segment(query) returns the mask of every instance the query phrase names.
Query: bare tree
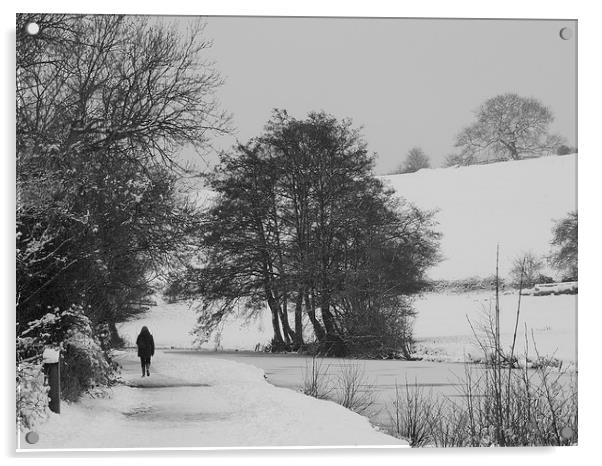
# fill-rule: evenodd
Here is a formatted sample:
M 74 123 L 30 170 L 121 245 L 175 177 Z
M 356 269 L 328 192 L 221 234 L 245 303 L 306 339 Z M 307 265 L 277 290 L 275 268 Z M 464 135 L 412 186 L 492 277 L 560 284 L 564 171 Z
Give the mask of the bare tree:
M 455 146 L 461 149 L 461 157 L 469 164 L 476 159 L 517 160 L 530 155 L 541 155 L 552 152 L 561 144 L 562 140 L 559 136 L 549 134 L 548 129 L 554 117 L 550 109 L 535 98 L 525 98 L 513 93 L 507 93 L 489 99 L 477 110 L 475 122 L 466 128 L 458 135 Z
M 529 288 L 542 281 L 544 281 L 544 277 L 542 277 L 541 272 L 545 263 L 532 252 L 528 252 L 515 259 L 513 266 L 510 272 L 513 284 L 518 287 L 524 287 Z
M 415 147 L 410 149 L 406 156 L 406 158 L 404 162 L 399 169 L 399 173 L 412 173 L 424 168 L 429 168 L 431 167 L 429 158 L 420 147 Z

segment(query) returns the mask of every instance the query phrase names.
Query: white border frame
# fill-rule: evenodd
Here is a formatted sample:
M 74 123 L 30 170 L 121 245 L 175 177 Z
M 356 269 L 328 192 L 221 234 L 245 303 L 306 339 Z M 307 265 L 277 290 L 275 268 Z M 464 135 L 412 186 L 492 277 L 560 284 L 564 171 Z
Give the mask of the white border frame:
M 144 14 L 291 16 L 342 16 L 480 18 L 522 18 L 575 19 L 579 21 L 578 106 L 580 159 L 579 163 L 580 257 L 580 286 L 579 365 L 580 434 L 578 447 L 506 449 L 431 449 L 411 450 L 400 454 L 387 448 L 278 448 L 227 449 L 177 449 L 180 461 L 194 454 L 194 450 L 203 450 L 202 458 L 188 458 L 192 461 L 207 460 L 244 461 L 251 464 L 300 464 L 317 460 L 330 462 L 340 458 L 350 465 L 363 464 L 372 459 L 383 461 L 420 461 L 430 465 L 445 462 L 482 465 L 484 459 L 492 465 L 524 460 L 566 465 L 568 461 L 588 460 L 590 454 L 600 456 L 595 448 L 599 443 L 600 422 L 599 347 L 595 346 L 601 326 L 601 310 L 593 291 L 597 289 L 596 271 L 601 261 L 599 244 L 600 182 L 602 159 L 599 123 L 601 74 L 599 56 L 601 18 L 596 2 L 551 0 L 545 1 L 512 0 L 487 2 L 473 0 L 398 2 L 348 0 L 344 2 L 312 0 L 288 2 L 272 0 L 208 0 L 197 2 L 174 0 L 159 3 L 101 0 L 93 3 L 70 0 L 24 1 L 2 6 L 4 48 L 2 83 L 3 109 L 1 126 L 6 144 L 2 160 L 5 165 L 3 189 L 2 215 L 4 219 L 14 219 L 15 196 L 14 177 L 14 59 L 14 28 L 16 12 L 74 12 Z M 14 334 L 14 228 L 9 220 L 2 223 L 5 227 L 0 258 L 4 264 L 2 286 L 4 302 L 5 356 L 2 360 L 7 372 L 14 374 L 13 348 Z M 92 464 L 104 462 L 110 457 L 144 458 L 145 463 L 160 464 L 168 457 L 173 457 L 174 449 L 162 449 L 152 452 L 146 449 L 105 449 L 92 455 L 87 448 L 65 454 L 56 450 L 35 452 L 27 458 L 44 456 L 47 463 L 63 464 L 84 457 Z M 3 400 L 7 405 L 4 436 L 6 453 L 14 458 L 14 423 L 14 378 L 6 376 L 2 385 Z

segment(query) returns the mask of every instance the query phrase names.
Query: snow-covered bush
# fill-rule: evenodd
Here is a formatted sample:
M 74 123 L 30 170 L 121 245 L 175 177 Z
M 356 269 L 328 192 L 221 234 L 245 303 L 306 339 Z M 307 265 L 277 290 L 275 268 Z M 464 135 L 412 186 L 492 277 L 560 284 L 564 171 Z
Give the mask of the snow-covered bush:
M 27 327 L 17 339 L 17 352 L 20 360 L 40 354 L 45 346 L 55 346 L 61 350 L 61 398 L 71 401 L 77 400 L 82 393 L 110 384 L 114 380 L 116 365 L 111 361 L 108 352 L 104 350 L 89 319 L 81 306 L 73 305 L 69 308 L 62 311 L 58 308 L 50 309 L 42 318 L 29 322 Z
M 17 426 L 21 429 L 29 429 L 47 417 L 48 413 L 48 388 L 45 384 L 44 376 L 41 364 L 32 362 L 22 362 L 17 365 L 16 378 L 16 385 L 17 389 L 16 408 Z
M 110 363 L 93 333 L 89 321 L 85 324 L 69 330 L 62 345 L 61 386 L 61 394 L 64 399 L 71 401 L 77 400 L 81 394 L 109 384 L 113 377 L 113 371 Z
M 527 366 L 533 369 L 544 369 L 546 368 L 562 370 L 563 362 L 559 359 L 552 356 L 538 355 L 536 359 L 532 361 L 530 358 L 527 362 Z

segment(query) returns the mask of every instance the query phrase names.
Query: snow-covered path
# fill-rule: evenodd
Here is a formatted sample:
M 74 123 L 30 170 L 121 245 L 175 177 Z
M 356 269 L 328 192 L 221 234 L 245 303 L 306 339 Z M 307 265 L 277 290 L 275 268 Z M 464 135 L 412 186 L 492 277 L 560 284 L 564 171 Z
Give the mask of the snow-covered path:
M 102 398 L 86 397 L 78 403 L 61 405 L 61 415 L 51 415 L 50 420 L 36 429 L 40 437 L 38 444 L 30 445 L 21 438 L 20 449 L 72 448 L 183 448 L 206 447 L 335 446 L 379 445 L 406 446 L 404 442 L 374 430 L 367 419 L 332 402 L 314 399 L 287 389 L 275 387 L 265 381 L 263 371 L 252 366 L 225 360 L 179 354 L 158 352 L 152 362 L 150 378 L 141 378 L 138 360 L 133 352 L 120 354 L 125 384 L 113 388 L 110 397 Z

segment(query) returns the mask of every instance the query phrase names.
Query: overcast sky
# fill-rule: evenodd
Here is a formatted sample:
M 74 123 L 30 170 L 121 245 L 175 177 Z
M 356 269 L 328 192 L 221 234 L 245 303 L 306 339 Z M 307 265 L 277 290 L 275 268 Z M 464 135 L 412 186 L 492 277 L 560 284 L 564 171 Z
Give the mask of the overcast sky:
M 430 157 L 434 166 L 439 166 L 447 154 L 452 153 L 455 135 L 473 120 L 475 109 L 488 98 L 507 91 L 538 98 L 552 109 L 556 119 L 551 130 L 564 136 L 570 144 L 576 144 L 576 39 L 562 40 L 559 35 L 560 28 L 569 27 L 575 32 L 576 24 L 570 21 L 301 18 L 214 17 L 207 19 L 206 36 L 214 41 L 210 54 L 226 83 L 218 92 L 223 108 L 233 114 L 237 138 L 242 141 L 259 134 L 274 108 L 283 108 L 299 119 L 312 110 L 324 110 L 338 117 L 350 117 L 356 126 L 362 126 L 370 150 L 377 153 L 376 172 L 387 173 L 399 165 L 410 148 L 420 145 Z M 234 142 L 233 138 L 220 139 L 218 146 L 226 148 Z

